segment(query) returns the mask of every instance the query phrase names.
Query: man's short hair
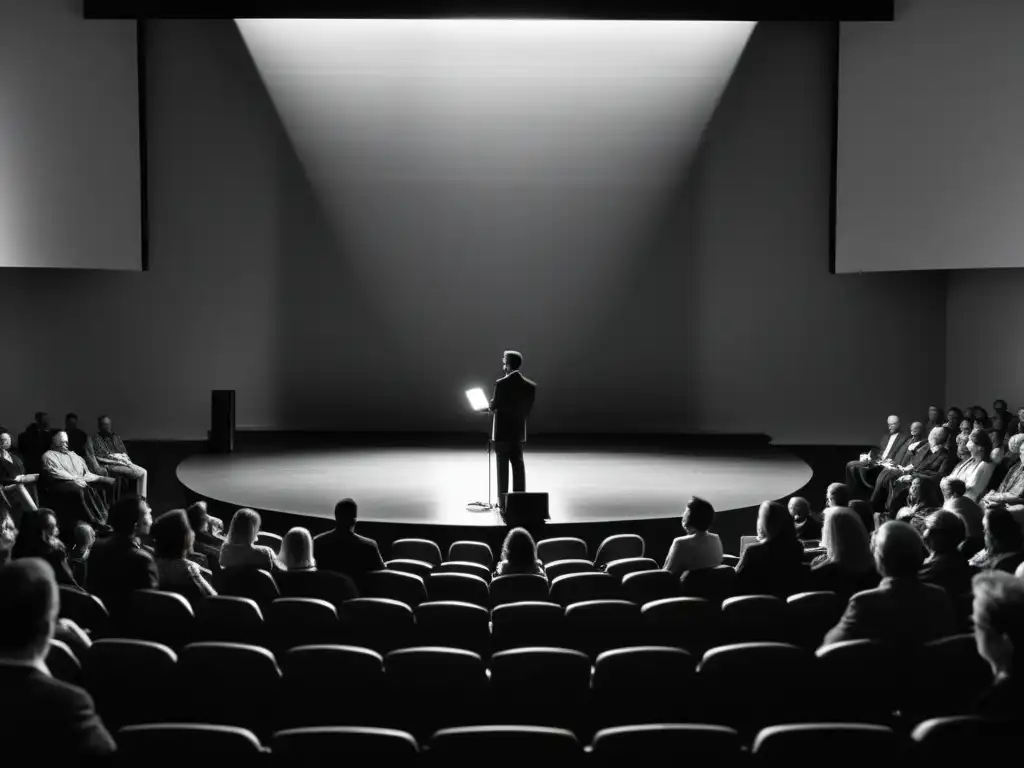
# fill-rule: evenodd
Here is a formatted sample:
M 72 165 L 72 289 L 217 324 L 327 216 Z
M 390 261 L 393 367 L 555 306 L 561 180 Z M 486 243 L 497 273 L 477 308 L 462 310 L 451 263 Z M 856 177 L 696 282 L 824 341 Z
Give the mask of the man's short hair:
M 136 495 L 126 495 L 114 502 L 109 509 L 107 521 L 115 534 L 129 536 L 133 534 L 136 526 L 143 516 L 143 499 Z
M 344 498 L 335 504 L 335 519 L 337 524 L 349 527 L 355 524 L 357 516 L 357 503 L 351 498 Z
M 966 530 L 964 524 L 959 515 L 947 510 L 939 510 L 928 517 L 926 521 L 926 542 L 933 551 L 939 554 L 945 554 L 954 552 L 966 536 Z
M 715 512 L 713 507 L 710 502 L 700 497 L 692 496 L 687 504 L 687 508 L 688 512 L 687 521 L 690 527 L 700 531 L 707 531 L 713 523 Z
M 985 508 L 984 517 L 984 525 L 988 547 L 996 546 L 1000 552 L 1012 552 L 1019 551 L 1024 545 L 1024 530 L 1004 504 L 994 504 Z
M 521 353 L 511 350 L 507 350 L 503 353 L 509 367 L 513 370 L 517 370 L 522 367 L 523 359 Z
M 993 404 L 994 410 L 1007 410 L 1007 402 L 1002 399 L 996 399 Z
M 48 415 L 48 412 L 38 411 L 40 412 L 35 412 L 34 417 L 35 422 L 38 423 L 41 421 L 44 416 Z
M 837 482 L 829 485 L 827 490 L 827 494 L 832 500 L 835 506 L 849 506 L 851 495 L 850 489 L 846 484 Z
M 1008 636 L 1013 645 L 1015 661 L 1024 658 L 1024 581 L 1009 574 L 998 570 L 990 570 L 975 575 L 972 581 L 974 616 L 975 625 L 980 629 Z
M 936 438 L 939 444 L 945 443 L 948 439 L 948 431 L 946 427 L 942 426 L 937 426 L 932 429 L 929 434 L 929 439 Z
M 208 507 L 206 501 L 200 500 L 189 505 L 186 509 L 186 513 L 191 527 L 197 533 L 201 532 L 205 526 L 209 525 Z
M 66 414 L 65 418 L 65 422 L 70 421 L 68 420 L 74 419 L 77 421 L 79 417 L 78 416 L 75 412 L 70 412 Z
M 97 418 L 97 423 L 98 425 L 102 423 L 105 419 L 110 419 L 108 418 L 110 417 L 105 414 L 101 415 Z
M 59 604 L 59 593 L 53 569 L 47 562 L 39 558 L 30 557 L 13 561 L 0 569 L 0 603 L 3 607 L 4 618 L 0 623 L 0 657 L 19 658 L 44 653 L 53 631 Z
M 909 524 L 902 521 L 888 521 L 881 526 L 876 535 L 876 559 L 881 575 L 889 577 L 905 577 L 916 576 L 924 560 L 925 548 L 919 533 Z
M 962 479 L 946 476 L 940 482 L 940 487 L 943 493 L 951 496 L 957 498 L 964 496 L 966 492 L 966 484 Z

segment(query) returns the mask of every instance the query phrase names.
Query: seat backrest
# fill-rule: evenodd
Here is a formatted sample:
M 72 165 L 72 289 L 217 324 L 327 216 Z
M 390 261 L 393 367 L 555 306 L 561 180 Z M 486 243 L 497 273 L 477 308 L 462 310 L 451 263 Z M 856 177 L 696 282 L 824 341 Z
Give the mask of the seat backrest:
M 353 644 L 371 648 L 381 653 L 415 644 L 415 621 L 413 609 L 405 602 L 384 598 L 361 597 L 346 602 L 345 606 L 347 615 L 350 622 L 348 630 Z
M 589 560 L 588 549 L 585 540 L 575 537 L 556 537 L 541 540 L 537 542 L 537 548 L 538 558 L 545 564 L 558 560 L 573 559 Z
M 422 645 L 434 645 L 465 649 L 480 654 L 482 658 L 489 654 L 490 638 L 490 615 L 487 609 L 479 605 L 456 601 L 431 601 L 420 604 L 416 611 L 418 643 Z
M 403 559 L 395 559 L 385 562 L 386 569 L 398 571 L 413 574 L 425 579 L 429 576 L 434 569 L 432 564 L 421 560 Z
M 492 607 L 509 603 L 525 601 L 547 601 L 549 594 L 548 582 L 543 576 L 530 574 L 510 574 L 496 577 L 490 582 L 490 602 Z
M 280 554 L 283 543 L 283 536 L 266 531 L 260 531 L 257 535 L 256 544 L 258 545 L 270 547 L 276 554 Z
M 841 601 L 836 593 L 828 591 L 816 591 L 795 594 L 786 599 L 786 622 L 788 633 L 788 641 L 812 650 L 819 647 L 825 635 L 839 620 L 845 608 L 845 603 Z
M 433 573 L 464 573 L 480 577 L 489 583 L 492 577 L 491 569 L 476 562 L 466 561 L 454 561 L 450 560 L 442 563 L 433 570 Z
M 495 651 L 528 646 L 561 647 L 565 641 L 565 631 L 564 608 L 554 603 L 535 601 L 524 601 L 502 605 L 494 608 L 491 613 L 492 627 L 492 647 Z
M 96 596 L 67 585 L 59 585 L 60 610 L 60 617 L 69 618 L 84 629 L 89 630 L 93 638 L 98 638 L 106 635 L 110 626 L 110 615 L 102 601 Z
M 450 600 L 466 602 L 488 608 L 490 601 L 488 583 L 479 577 L 463 573 L 437 573 L 431 575 L 427 581 L 427 593 L 431 601 L 443 601 Z
M 580 651 L 562 648 L 528 647 L 501 651 L 492 655 L 490 662 L 491 682 L 496 694 L 509 691 L 527 691 L 539 697 L 552 690 L 573 691 L 585 696 L 590 684 L 591 662 L 588 656 Z
M 243 685 L 247 690 L 265 684 L 270 691 L 280 679 L 281 673 L 274 656 L 267 648 L 235 643 L 201 642 L 187 645 L 179 652 L 178 671 L 183 680 L 203 680 L 205 684 L 225 686 L 216 689 L 223 694 L 227 687 Z
M 501 755 L 503 765 L 528 764 L 541 756 L 544 764 L 576 768 L 582 764 L 584 757 L 583 748 L 570 730 L 538 726 L 465 726 L 438 730 L 430 739 L 428 747 L 437 764 L 468 765 L 470 760 L 478 760 L 481 755 Z
M 1019 752 L 1019 722 L 990 719 L 971 715 L 960 715 L 934 718 L 919 723 L 913 730 L 911 735 L 917 764 L 925 765 L 934 764 L 943 765 L 968 765 L 978 754 L 1009 755 Z
M 735 765 L 740 757 L 741 741 L 739 733 L 734 729 L 719 725 L 677 724 L 646 724 L 618 726 L 602 729 L 595 734 L 592 743 L 592 763 L 600 768 L 618 768 L 635 760 L 637 755 L 686 755 L 688 763 L 695 765 Z
M 51 638 L 45 659 L 45 663 L 55 678 L 64 682 L 74 685 L 80 685 L 82 677 L 82 665 L 73 650 L 65 642 Z
M 643 538 L 637 534 L 617 534 L 606 537 L 600 545 L 594 558 L 594 565 L 600 567 L 614 560 L 637 557 L 643 557 L 645 550 L 645 543 Z
M 441 550 L 437 544 L 432 540 L 417 538 L 403 538 L 393 542 L 390 549 L 392 559 L 409 559 L 425 561 L 435 566 L 442 562 Z
M 401 649 L 387 653 L 384 659 L 386 680 L 390 686 L 408 689 L 437 691 L 454 688 L 486 689 L 487 683 L 486 669 L 479 654 L 461 649 L 436 647 L 432 646 Z
M 561 576 L 573 573 L 588 573 L 597 572 L 596 568 L 588 559 L 566 559 L 546 562 L 544 568 L 549 581 L 551 581 Z
M 494 561 L 493 553 L 489 545 L 484 542 L 474 541 L 456 541 L 449 546 L 448 561 L 465 561 L 479 563 L 489 569 L 493 567 Z
M 158 721 L 165 715 L 166 697 L 154 696 L 152 692 L 173 690 L 178 656 L 167 646 L 149 641 L 125 639 L 102 639 L 93 642 L 83 661 L 83 685 L 94 697 L 99 714 L 112 732 L 122 725 Z
M 604 568 L 606 572 L 621 579 L 627 575 L 636 572 L 658 570 L 659 567 L 653 559 L 644 557 L 630 557 L 609 561 Z
M 718 643 L 721 637 L 721 612 L 717 605 L 703 598 L 689 597 L 676 597 L 657 600 L 644 604 L 641 609 L 641 619 L 645 626 L 646 635 L 650 641 L 663 645 L 683 648 L 697 655 L 702 655 L 705 651 Z
M 338 617 L 335 607 L 326 601 L 313 598 L 279 598 L 271 603 L 267 610 L 266 621 L 266 634 L 275 653 L 279 653 L 297 645 L 328 643 L 337 643 L 341 638 Z
M 680 586 L 678 578 L 669 571 L 660 569 L 637 571 L 625 574 L 622 578 L 623 594 L 624 598 L 641 605 L 656 600 L 679 596 Z
M 682 596 L 701 597 L 720 604 L 724 600 L 735 595 L 737 590 L 737 579 L 735 571 L 731 566 L 721 565 L 713 568 L 695 570 L 684 573 L 680 581 Z
M 786 642 L 787 638 L 785 618 L 785 603 L 777 597 L 765 595 L 747 595 L 729 598 L 723 601 L 721 608 L 723 623 L 726 634 L 726 641 L 734 643 L 769 641 Z
M 419 748 L 416 740 L 410 733 L 388 728 L 348 726 L 318 726 L 280 730 L 273 735 L 270 745 L 275 764 L 328 767 L 338 765 L 338 755 L 345 755 L 344 764 L 353 766 L 374 765 L 403 767 L 416 765 L 419 757 Z
M 423 579 L 412 574 L 387 570 L 380 570 L 366 574 L 364 582 L 364 591 L 366 597 L 377 597 L 393 599 L 402 602 L 414 608 L 427 599 L 426 587 Z
M 176 649 L 191 641 L 194 633 L 194 612 L 188 601 L 180 594 L 155 590 L 134 590 L 129 597 L 128 610 L 119 620 L 120 629 L 127 629 L 138 639 L 144 639 L 162 643 Z
M 370 649 L 344 645 L 303 645 L 291 649 L 280 657 L 280 664 L 285 685 L 298 691 L 305 687 L 319 689 L 324 688 L 335 689 L 342 682 L 347 691 L 354 687 L 367 688 L 384 685 L 383 655 Z
M 255 758 L 262 755 L 262 748 L 257 736 L 247 729 L 224 725 L 169 723 L 124 726 L 117 734 L 118 756 L 131 757 L 133 763 L 141 765 L 150 762 L 154 756 L 177 754 L 200 756 L 232 757 L 236 759 Z
M 280 592 L 271 574 L 266 570 L 247 567 L 230 567 L 217 571 L 216 582 L 216 587 L 219 594 L 223 594 L 249 598 L 255 601 L 261 608 L 265 608 L 272 601 L 280 596 Z
M 893 730 L 883 725 L 856 723 L 803 723 L 768 726 L 759 732 L 753 743 L 751 753 L 761 761 L 777 764 L 803 765 L 811 755 L 833 754 L 839 756 L 843 765 L 870 764 L 884 755 L 887 762 L 898 756 L 901 744 Z
M 550 592 L 552 601 L 564 606 L 568 606 L 574 603 L 594 600 L 619 599 L 622 594 L 621 581 L 615 577 L 605 573 L 575 573 L 557 577 L 551 581 Z
M 639 606 L 629 601 L 613 599 L 600 599 L 573 603 L 566 608 L 566 626 L 568 646 L 586 653 L 592 658 L 606 650 L 642 644 L 644 639 L 641 630 Z
M 636 646 L 605 651 L 597 656 L 594 668 L 593 690 L 612 689 L 670 690 L 693 680 L 696 670 L 697 658 L 686 650 L 662 646 Z
M 249 598 L 235 596 L 219 595 L 205 598 L 196 607 L 196 625 L 195 640 L 202 641 L 238 642 L 259 645 L 264 641 L 264 619 L 263 614 L 256 602 Z

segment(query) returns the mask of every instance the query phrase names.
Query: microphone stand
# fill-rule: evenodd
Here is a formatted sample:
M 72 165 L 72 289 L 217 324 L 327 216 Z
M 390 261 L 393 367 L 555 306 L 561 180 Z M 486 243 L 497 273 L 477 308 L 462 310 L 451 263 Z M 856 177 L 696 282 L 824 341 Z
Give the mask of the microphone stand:
M 468 504 L 467 508 L 474 512 L 492 511 L 499 508 L 490 501 L 492 496 L 491 485 L 491 453 L 493 442 L 488 436 L 487 445 L 487 454 L 486 458 L 487 464 L 488 490 L 487 502 L 474 501 Z

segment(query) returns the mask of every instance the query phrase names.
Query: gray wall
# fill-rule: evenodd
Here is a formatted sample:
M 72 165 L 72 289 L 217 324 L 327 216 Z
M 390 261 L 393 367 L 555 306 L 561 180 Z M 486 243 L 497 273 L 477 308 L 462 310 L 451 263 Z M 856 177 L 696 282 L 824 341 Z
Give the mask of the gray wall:
M 516 337 L 509 340 L 485 290 L 496 278 L 484 273 L 468 283 L 465 305 L 432 305 L 429 294 L 387 304 L 367 299 L 355 267 L 323 213 L 238 33 L 231 22 L 158 22 L 150 25 L 149 73 L 151 272 L 138 274 L 4 272 L 7 315 L 21 326 L 13 342 L 19 373 L 5 381 L 1 420 L 20 429 L 35 409 L 78 410 L 85 418 L 109 410 L 126 437 L 195 438 L 207 430 L 210 388 L 238 389 L 238 424 L 243 427 L 426 430 L 483 428 L 461 408 L 461 387 L 495 375 L 502 346 L 522 348 L 530 375 L 542 384 L 532 431 L 765 431 L 782 444 L 874 441 L 887 412 L 915 416 L 944 393 L 944 314 L 927 314 L 927 298 L 945 291 L 941 275 L 829 276 L 828 266 L 830 40 L 825 27 L 759 24 L 704 138 L 702 148 L 674 197 L 652 220 L 621 275 L 588 322 L 564 323 L 554 300 L 537 316 L 522 312 Z M 393 227 L 414 227 L 414 214 L 396 201 Z M 522 226 L 556 226 L 540 205 Z M 892 352 L 894 335 L 918 352 L 912 357 Z M 571 286 L 571 276 L 551 275 L 551 291 Z

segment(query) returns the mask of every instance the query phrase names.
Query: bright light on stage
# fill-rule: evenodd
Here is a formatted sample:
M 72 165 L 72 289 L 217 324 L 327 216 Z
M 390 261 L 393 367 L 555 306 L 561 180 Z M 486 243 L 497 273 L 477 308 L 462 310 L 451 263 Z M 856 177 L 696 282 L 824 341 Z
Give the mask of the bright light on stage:
M 483 411 L 489 409 L 489 402 L 481 388 L 474 388 L 466 391 L 467 398 L 472 409 L 476 411 Z

